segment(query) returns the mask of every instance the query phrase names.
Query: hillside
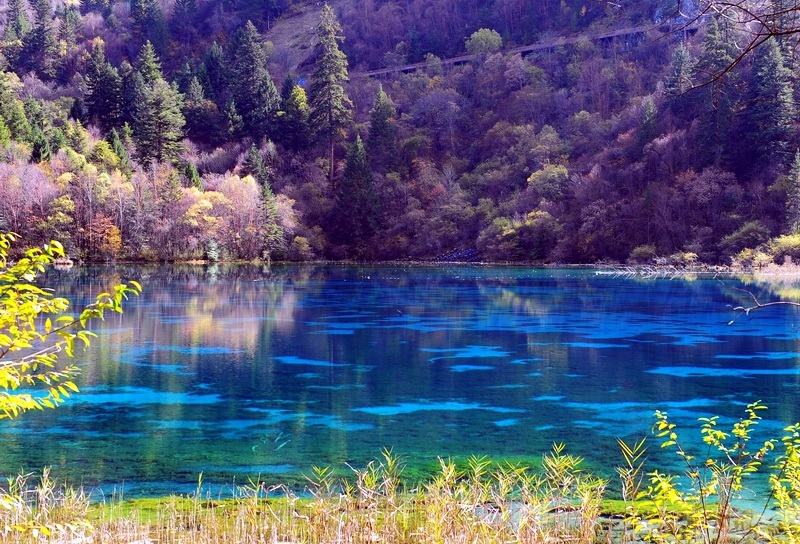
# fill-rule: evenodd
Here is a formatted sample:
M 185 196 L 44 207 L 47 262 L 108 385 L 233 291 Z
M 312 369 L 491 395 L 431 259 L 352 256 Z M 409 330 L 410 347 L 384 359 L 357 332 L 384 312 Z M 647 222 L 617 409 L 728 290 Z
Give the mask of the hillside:
M 547 262 L 768 262 L 799 254 L 800 194 L 796 106 L 797 62 L 789 40 L 769 39 L 728 71 L 749 37 L 732 13 L 695 17 L 703 6 L 685 2 L 679 15 L 669 1 L 638 2 L 482 0 L 393 1 L 347 0 L 326 6 L 318 3 L 179 0 L 168 9 L 152 0 L 117 3 L 96 0 L 54 11 L 48 0 L 10 0 L 2 29 L 4 64 L 0 134 L 0 223 L 34 243 L 57 236 L 74 256 L 86 259 L 435 259 L 450 258 Z M 797 29 L 791 10 L 774 24 Z

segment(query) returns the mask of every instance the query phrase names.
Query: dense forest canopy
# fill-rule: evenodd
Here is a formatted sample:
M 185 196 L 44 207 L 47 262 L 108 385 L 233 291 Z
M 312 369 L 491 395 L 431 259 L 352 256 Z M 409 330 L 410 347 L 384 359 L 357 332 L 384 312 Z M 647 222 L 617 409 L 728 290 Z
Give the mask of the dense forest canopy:
M 86 260 L 283 259 L 451 259 L 583 263 L 601 261 L 762 264 L 800 256 L 800 165 L 797 101 L 800 82 L 795 33 L 800 26 L 800 8 L 786 0 L 739 2 L 552 0 L 340 0 L 327 4 L 286 0 L 81 0 L 7 0 L 0 11 L 0 229 L 18 232 L 31 246 L 56 237 L 72 256 Z M 394 68 L 374 78 L 366 72 Z

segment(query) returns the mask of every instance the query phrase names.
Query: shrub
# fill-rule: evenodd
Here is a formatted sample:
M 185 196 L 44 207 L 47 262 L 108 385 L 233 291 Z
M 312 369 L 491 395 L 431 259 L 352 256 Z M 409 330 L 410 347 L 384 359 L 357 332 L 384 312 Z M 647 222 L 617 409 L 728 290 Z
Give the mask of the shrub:
M 642 245 L 634 248 L 629 255 L 627 262 L 630 264 L 639 264 L 652 263 L 657 257 L 656 249 L 654 245 Z

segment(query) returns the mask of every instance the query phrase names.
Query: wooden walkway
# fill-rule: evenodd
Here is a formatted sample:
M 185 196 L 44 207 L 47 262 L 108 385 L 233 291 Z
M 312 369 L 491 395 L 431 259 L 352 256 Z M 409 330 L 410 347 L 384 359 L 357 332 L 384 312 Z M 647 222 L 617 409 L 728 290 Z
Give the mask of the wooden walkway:
M 566 37 L 562 36 L 528 45 L 504 50 L 502 52 L 509 55 L 521 54 L 575 44 L 583 40 L 596 41 L 615 38 L 628 35 L 643 34 L 658 27 L 651 25 L 634 26 L 607 32 L 587 33 Z M 427 63 L 423 61 L 406 65 L 363 72 L 356 72 L 350 73 L 350 78 L 357 78 L 381 76 L 395 73 L 412 71 L 426 67 Z M 442 65 L 454 65 L 477 60 L 481 55 L 462 55 L 441 60 Z

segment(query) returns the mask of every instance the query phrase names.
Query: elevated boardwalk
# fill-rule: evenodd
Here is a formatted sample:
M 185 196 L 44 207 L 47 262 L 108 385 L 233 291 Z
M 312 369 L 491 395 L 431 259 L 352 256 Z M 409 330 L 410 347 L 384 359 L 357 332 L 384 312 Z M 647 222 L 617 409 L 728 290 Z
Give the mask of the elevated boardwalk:
M 629 27 L 606 32 L 584 33 L 571 36 L 562 36 L 537 42 L 537 43 L 504 50 L 502 52 L 506 54 L 524 54 L 536 51 L 551 49 L 563 46 L 573 45 L 583 40 L 598 41 L 631 35 L 642 34 L 658 28 L 652 25 L 640 25 L 642 26 Z M 423 61 L 406 65 L 363 72 L 350 72 L 350 78 L 376 77 L 390 74 L 414 71 L 426 67 L 427 63 Z M 477 60 L 481 55 L 462 55 L 441 60 L 442 65 L 454 65 Z

